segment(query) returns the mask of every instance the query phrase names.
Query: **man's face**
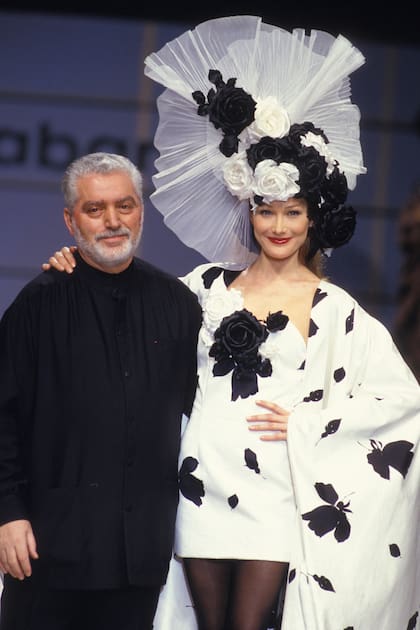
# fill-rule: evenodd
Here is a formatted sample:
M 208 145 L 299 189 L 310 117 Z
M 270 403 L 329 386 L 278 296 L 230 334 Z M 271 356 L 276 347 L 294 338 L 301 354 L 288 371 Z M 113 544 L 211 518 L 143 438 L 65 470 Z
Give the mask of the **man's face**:
M 68 229 L 75 239 L 80 253 L 86 262 L 92 266 L 108 273 L 118 273 L 127 268 L 133 257 L 141 235 L 143 216 L 143 207 L 130 178 L 125 172 L 117 171 L 106 174 L 92 174 L 79 178 L 77 185 L 78 193 L 78 199 L 72 212 L 68 209 L 64 208 L 64 219 Z

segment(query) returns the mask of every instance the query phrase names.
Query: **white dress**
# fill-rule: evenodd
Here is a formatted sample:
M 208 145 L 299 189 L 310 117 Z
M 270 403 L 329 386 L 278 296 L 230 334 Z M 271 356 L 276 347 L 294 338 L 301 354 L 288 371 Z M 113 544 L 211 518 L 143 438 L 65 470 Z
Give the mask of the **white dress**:
M 251 432 L 246 419 L 249 415 L 268 412 L 255 404 L 256 400 L 273 401 L 289 411 L 301 398 L 306 346 L 300 333 L 288 318 L 280 315 L 271 332 L 266 323 L 258 322 L 249 312 L 245 312 L 241 292 L 227 287 L 233 279 L 234 272 L 224 272 L 221 267 L 205 266 L 196 271 L 185 281 L 196 291 L 203 308 L 203 322 L 198 345 L 198 389 L 192 413 L 183 436 L 180 457 L 180 501 L 178 509 L 175 545 L 175 552 L 182 557 L 230 558 L 289 561 L 295 527 L 295 506 L 286 441 L 262 442 L 259 433 Z M 236 341 L 228 335 L 239 336 L 239 351 L 217 361 L 217 357 L 210 356 L 214 347 L 216 330 L 220 332 L 222 350 Z M 225 369 L 222 359 L 228 358 Z M 216 372 L 220 364 L 222 375 Z
M 177 552 L 203 556 L 268 557 L 289 560 L 289 574 L 281 630 L 414 630 L 420 624 L 420 448 L 420 388 L 385 327 L 361 307 L 347 292 L 327 281 L 321 281 L 312 306 L 310 332 L 306 346 L 291 323 L 268 335 L 254 348 L 253 361 L 244 364 L 245 370 L 234 386 L 236 400 L 232 401 L 232 374 L 236 371 L 220 344 L 224 337 L 219 328 L 222 319 L 244 308 L 239 292 L 225 290 L 233 274 L 209 264 L 197 268 L 184 279 L 202 303 L 204 323 L 200 334 L 198 399 L 183 439 L 180 467 L 181 504 L 177 527 Z M 160 599 L 154 626 L 155 630 L 196 630 L 197 625 L 180 563 L 174 558 Z M 254 400 L 262 397 L 275 400 L 290 409 L 287 444 L 275 443 L 261 446 L 247 430 L 245 416 L 253 412 Z M 258 454 L 245 459 L 244 448 Z M 265 535 L 251 534 L 266 528 Z M 273 324 L 285 324 L 277 316 Z M 292 524 L 294 504 L 296 521 Z

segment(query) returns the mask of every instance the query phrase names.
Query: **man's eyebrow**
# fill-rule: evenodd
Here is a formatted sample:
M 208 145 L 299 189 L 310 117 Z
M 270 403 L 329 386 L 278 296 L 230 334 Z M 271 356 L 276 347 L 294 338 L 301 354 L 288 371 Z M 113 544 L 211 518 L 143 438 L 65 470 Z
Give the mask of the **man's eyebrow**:
M 105 203 L 104 200 L 87 200 L 82 204 L 82 208 L 86 208 L 90 206 L 99 206 L 104 204 Z
M 101 199 L 99 200 L 87 200 L 83 203 L 82 208 L 88 208 L 91 206 L 101 206 L 106 205 L 106 204 L 105 200 Z M 114 200 L 113 203 L 117 204 L 121 204 L 128 201 L 133 203 L 137 205 L 138 201 L 131 195 L 127 195 L 127 196 Z
M 131 195 L 128 195 L 120 199 L 117 199 L 115 203 L 122 203 L 128 201 L 130 201 L 136 204 L 138 203 L 135 198 Z

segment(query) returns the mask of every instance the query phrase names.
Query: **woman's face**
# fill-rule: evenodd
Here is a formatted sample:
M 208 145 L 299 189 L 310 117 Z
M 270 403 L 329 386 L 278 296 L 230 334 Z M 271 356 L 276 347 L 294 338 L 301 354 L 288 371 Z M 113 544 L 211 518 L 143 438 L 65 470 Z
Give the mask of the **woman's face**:
M 307 213 L 307 202 L 302 198 L 291 197 L 286 201 L 274 201 L 269 204 L 263 204 L 256 206 L 255 210 L 251 211 L 251 222 L 253 226 L 255 238 L 259 244 L 263 253 L 270 258 L 282 260 L 297 256 L 307 237 L 310 224 Z

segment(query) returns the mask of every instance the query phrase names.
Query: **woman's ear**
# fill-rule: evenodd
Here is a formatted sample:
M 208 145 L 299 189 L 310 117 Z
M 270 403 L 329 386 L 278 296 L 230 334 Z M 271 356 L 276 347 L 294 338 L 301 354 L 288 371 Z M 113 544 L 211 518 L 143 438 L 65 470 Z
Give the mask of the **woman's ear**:
M 250 222 L 253 226 L 254 219 L 255 213 L 254 215 L 254 210 L 251 206 L 249 210 L 249 216 Z

